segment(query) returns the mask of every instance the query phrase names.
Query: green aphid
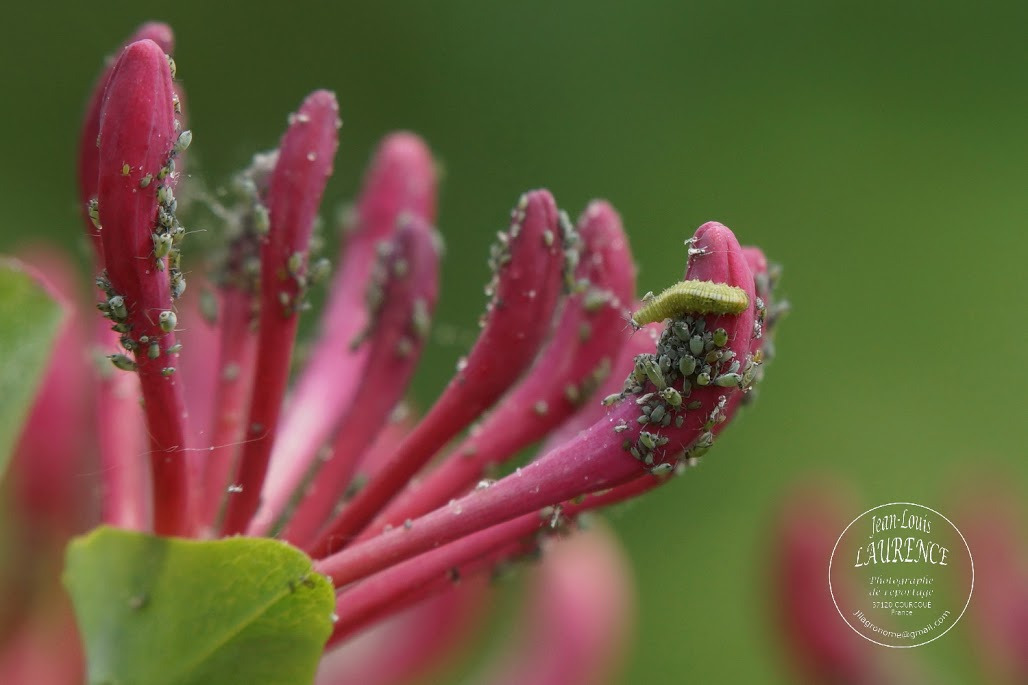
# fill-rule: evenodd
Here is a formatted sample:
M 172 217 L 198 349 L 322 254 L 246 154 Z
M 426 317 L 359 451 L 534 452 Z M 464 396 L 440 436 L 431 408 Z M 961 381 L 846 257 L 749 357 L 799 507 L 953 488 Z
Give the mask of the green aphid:
M 166 207 L 170 206 L 175 200 L 173 189 L 170 185 L 165 184 L 157 188 L 157 199 L 160 204 Z
M 728 373 L 719 376 L 714 380 L 715 384 L 721 387 L 741 387 L 742 377 L 736 373 Z
M 299 252 L 294 252 L 288 257 L 287 266 L 288 273 L 295 278 L 301 275 L 304 263 L 304 254 Z
M 696 376 L 696 384 L 700 386 L 706 386 L 710 384 L 711 380 L 709 373 L 702 372 Z
M 664 389 L 666 386 L 666 382 L 658 364 L 654 359 L 649 358 L 644 361 L 643 370 L 647 378 L 659 389 Z
M 660 392 L 661 397 L 670 405 L 673 407 L 677 407 L 681 406 L 683 400 L 679 391 L 669 386 Z
M 172 310 L 165 310 L 160 313 L 158 317 L 158 325 L 163 332 L 167 333 L 174 331 L 177 324 L 177 315 Z
M 693 335 L 689 342 L 689 349 L 692 355 L 697 356 L 703 353 L 704 349 L 704 343 L 703 338 L 699 335 Z
M 253 209 L 254 219 L 254 229 L 259 237 L 266 237 L 270 232 L 270 215 L 267 207 L 261 204 L 256 204 Z
M 167 349 L 167 354 L 179 354 L 182 349 L 182 343 L 176 343 L 168 348 Z
M 162 259 L 168 255 L 173 246 L 173 241 L 172 236 L 168 233 L 152 233 L 151 235 L 154 248 L 154 257 L 157 259 Z
M 156 342 L 149 343 L 147 354 L 150 359 L 157 359 L 160 355 L 161 352 L 159 343 L 155 341 Z
M 134 371 L 138 369 L 136 362 L 126 355 L 118 353 L 116 354 L 108 355 L 108 358 L 116 368 L 127 371 Z
M 192 134 L 190 130 L 185 130 L 180 133 L 173 146 L 173 154 L 181 154 L 188 148 L 192 140 Z
M 650 470 L 650 474 L 657 477 L 661 477 L 666 476 L 672 473 L 674 469 L 674 465 L 669 463 L 663 463 L 653 466 Z
M 654 434 L 643 430 L 639 435 L 639 442 L 650 451 L 657 446 L 657 436 Z
M 124 320 L 127 316 L 127 309 L 124 302 L 124 297 L 116 294 L 108 299 L 107 303 L 112 319 L 119 320 Z
M 315 284 L 325 282 L 331 273 L 331 262 L 326 258 L 322 257 L 314 261 L 309 267 L 309 279 L 311 283 Z
M 176 367 L 163 367 L 161 371 L 162 376 L 169 377 L 176 373 Z
M 153 174 L 147 174 L 141 178 L 139 184 L 139 188 L 147 188 L 151 183 L 153 179 Z
M 174 174 L 175 170 L 175 163 L 173 159 L 169 159 L 163 167 L 159 170 L 157 178 L 160 180 L 163 180 Z
M 176 299 L 180 298 L 186 289 L 186 279 L 178 269 L 172 271 L 170 281 L 170 285 L 172 297 Z
M 94 198 L 89 201 L 87 208 L 88 215 L 95 228 L 99 231 L 103 229 L 100 223 L 100 218 L 98 206 L 98 200 Z
M 680 358 L 679 363 L 679 371 L 684 376 L 690 376 L 695 370 L 697 363 L 695 358 L 687 355 Z
M 412 326 L 415 333 L 419 339 L 425 339 L 429 334 L 431 327 L 431 318 L 427 302 L 423 299 L 419 298 L 414 300 L 412 307 Z
M 716 347 L 723 347 L 727 344 L 728 340 L 728 335 L 727 331 L 723 328 L 719 328 L 714 331 L 712 335 L 712 339 Z

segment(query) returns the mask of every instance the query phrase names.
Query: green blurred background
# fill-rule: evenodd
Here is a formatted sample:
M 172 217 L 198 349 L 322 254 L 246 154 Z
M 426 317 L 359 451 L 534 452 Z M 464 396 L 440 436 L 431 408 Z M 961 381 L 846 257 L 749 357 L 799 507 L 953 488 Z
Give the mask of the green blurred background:
M 75 199 L 74 156 L 80 112 L 103 57 L 146 18 L 168 21 L 177 30 L 177 59 L 195 135 L 190 171 L 215 184 L 277 140 L 289 111 L 315 86 L 336 90 L 346 125 L 328 200 L 334 204 L 351 196 L 375 141 L 390 130 L 407 127 L 424 135 L 446 167 L 439 223 L 448 245 L 439 322 L 472 333 L 483 299 L 475 296 L 487 279 L 487 248 L 521 190 L 546 185 L 573 216 L 597 195 L 611 200 L 623 214 L 640 267 L 640 291 L 659 289 L 679 277 L 686 259 L 682 242 L 703 220 L 719 219 L 786 267 L 782 287 L 795 309 L 779 330 L 778 351 L 756 406 L 731 428 L 701 467 L 652 496 L 611 514 L 636 568 L 640 600 L 638 633 L 623 682 L 790 682 L 769 584 L 774 574 L 772 525 L 785 499 L 815 474 L 828 474 L 851 492 L 853 515 L 887 501 L 914 501 L 948 513 L 965 483 L 994 477 L 1021 498 L 1028 492 L 1024 276 L 1028 94 L 1027 4 L 1022 3 L 862 2 L 515 2 L 256 4 L 182 1 L 174 3 L 16 3 L 4 10 L 1 199 L 5 208 L 0 250 L 43 235 L 83 254 Z M 965 620 L 947 637 L 901 655 L 949 673 L 935 682 L 974 682 Z M 462 348 L 439 345 L 430 348 L 415 393 L 422 406 L 441 388 Z

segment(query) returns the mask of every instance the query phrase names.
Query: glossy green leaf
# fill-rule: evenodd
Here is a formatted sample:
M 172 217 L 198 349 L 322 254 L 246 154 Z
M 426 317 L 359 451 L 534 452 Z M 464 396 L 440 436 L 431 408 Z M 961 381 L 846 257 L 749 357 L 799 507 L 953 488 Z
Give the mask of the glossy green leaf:
M 53 340 L 59 328 L 63 315 L 61 308 L 18 261 L 10 259 L 0 259 L 0 399 L 0 477 L 3 474 L 49 357 Z
M 331 631 L 335 595 L 329 580 L 313 571 L 310 559 L 295 548 L 276 540 L 238 537 L 214 541 L 198 541 L 159 537 L 102 526 L 68 545 L 64 582 L 72 597 L 86 652 L 89 685 L 272 685 L 298 685 L 312 681 L 324 645 Z

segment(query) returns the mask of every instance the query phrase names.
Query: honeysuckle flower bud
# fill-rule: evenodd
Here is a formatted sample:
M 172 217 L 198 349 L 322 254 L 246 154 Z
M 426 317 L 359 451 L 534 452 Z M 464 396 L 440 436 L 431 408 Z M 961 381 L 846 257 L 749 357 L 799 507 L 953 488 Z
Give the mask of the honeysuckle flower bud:
M 490 604 L 489 581 L 485 576 L 451 585 L 448 589 L 414 605 L 409 609 L 390 615 L 326 654 L 319 670 L 315 685 L 346 685 L 353 682 L 368 685 L 398 685 L 421 679 L 449 660 L 464 641 L 480 630 Z
M 309 243 L 315 218 L 338 145 L 338 130 L 341 126 L 335 97 L 327 91 L 317 91 L 309 96 L 293 116 L 280 144 L 278 157 L 269 181 L 267 206 L 270 222 L 269 232 L 261 244 L 261 294 L 260 327 L 255 376 L 261 380 L 261 392 L 253 394 L 249 412 L 247 438 L 242 447 L 236 481 L 238 488 L 229 500 L 222 531 L 227 534 L 244 531 L 258 504 L 288 377 L 289 364 L 298 324 L 297 315 L 305 297 Z
M 547 546 L 545 557 L 535 573 L 528 597 L 529 603 L 513 646 L 473 682 L 483 685 L 593 685 L 604 682 L 613 682 L 618 663 L 625 653 L 625 644 L 632 621 L 632 592 L 630 574 L 614 539 L 609 532 L 596 528 Z
M 41 380 L 34 402 L 26 416 L 12 451 L 9 475 L 12 497 L 10 515 L 26 526 L 31 526 L 32 545 L 46 547 L 50 541 L 62 546 L 71 534 L 83 532 L 89 510 L 85 491 L 79 487 L 83 480 L 82 474 L 92 470 L 92 439 L 83 445 L 83 435 L 91 435 L 88 397 L 92 391 L 85 349 L 86 328 L 76 295 L 76 271 L 60 254 L 52 250 L 39 249 L 20 255 L 18 262 L 0 259 L 26 273 L 42 287 L 60 307 L 62 316 L 48 365 Z
M 827 571 L 833 548 L 847 522 L 836 504 L 844 494 L 831 483 L 820 483 L 793 493 L 779 517 L 774 535 L 776 552 L 776 569 L 774 593 L 778 602 L 774 613 L 782 619 L 783 637 L 802 683 L 842 683 L 848 685 L 869 685 L 873 683 L 913 682 L 881 665 L 881 650 L 854 633 L 838 614 L 831 593 L 847 593 L 857 591 L 851 587 L 828 587 Z
M 166 54 L 155 42 L 143 39 L 126 46 L 115 64 L 104 95 L 99 127 L 98 202 L 105 270 L 97 280 L 106 295 L 107 314 L 122 337 L 122 345 L 134 358 L 130 365 L 137 370 L 144 400 L 152 453 L 155 530 L 166 533 L 189 533 L 193 525 L 185 448 L 184 409 L 180 387 L 173 374 L 176 319 L 167 264 L 169 252 L 160 247 L 158 238 L 169 234 L 174 225 L 171 191 L 176 178 L 170 173 L 158 183 L 151 182 L 181 151 L 181 133 L 177 132 L 171 72 Z M 112 359 L 116 363 L 127 358 L 116 352 Z
M 98 268 L 103 268 L 103 249 L 101 240 L 99 216 L 97 207 L 91 203 L 97 197 L 99 162 L 99 150 L 98 139 L 100 132 L 100 122 L 105 93 L 116 63 L 113 59 L 98 78 L 87 107 L 79 140 L 78 172 L 79 192 L 84 225 L 90 238 Z M 149 22 L 142 25 L 124 44 L 123 48 L 135 42 L 145 40 L 154 41 L 165 53 L 172 55 L 174 46 L 174 37 L 171 29 L 168 25 L 157 22 Z
M 999 481 L 979 484 L 969 488 L 963 482 L 960 486 L 966 490 L 960 512 L 961 530 L 974 556 L 974 596 L 968 608 L 972 639 L 987 682 L 1000 684 L 1028 682 L 1028 563 L 1024 554 L 1024 540 L 1028 538 L 1023 505 L 1010 490 L 1008 485 Z

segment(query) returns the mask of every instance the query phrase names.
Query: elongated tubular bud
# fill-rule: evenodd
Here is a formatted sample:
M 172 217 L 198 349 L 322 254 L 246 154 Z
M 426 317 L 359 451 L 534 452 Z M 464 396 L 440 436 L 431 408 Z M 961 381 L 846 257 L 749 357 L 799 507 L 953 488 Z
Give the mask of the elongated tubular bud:
M 154 502 L 154 528 L 159 534 L 190 534 L 193 524 L 185 452 L 184 407 L 181 390 L 174 376 L 161 372 L 175 365 L 167 350 L 175 344 L 174 329 L 161 316 L 173 308 L 168 274 L 157 266 L 152 235 L 157 219 L 158 204 L 156 183 L 142 188 L 139 181 L 147 175 L 156 176 L 171 155 L 176 136 L 170 68 L 164 52 L 155 42 L 144 40 L 129 45 L 120 56 L 109 81 L 101 113 L 98 199 L 107 276 L 112 290 L 122 296 L 128 313 L 124 320 L 134 341 L 144 336 L 158 344 L 161 353 L 151 358 L 145 349 L 136 349 L 136 361 L 150 436 Z
M 331 454 L 312 479 L 310 486 L 280 537 L 297 546 L 307 545 L 334 510 L 350 482 L 360 456 L 371 444 L 388 420 L 391 412 L 401 399 L 413 375 L 425 341 L 426 328 L 438 298 L 439 256 L 432 228 L 416 217 L 410 216 L 399 229 L 387 257 L 380 263 L 384 270 L 382 282 L 373 284 L 381 303 L 369 324 L 370 330 L 363 334 L 370 340 L 371 351 L 358 384 L 357 400 L 343 418 L 338 428 Z
M 589 206 L 578 221 L 578 233 L 583 246 L 575 280 L 589 283 L 583 291 L 568 298 L 553 336 L 528 373 L 498 404 L 492 414 L 433 471 L 415 486 L 411 486 L 361 535 L 362 539 L 373 536 L 387 525 L 397 525 L 406 519 L 422 515 L 469 489 L 487 468 L 500 464 L 559 425 L 590 397 L 591 392 L 610 370 L 630 332 L 623 324 L 623 310 L 630 304 L 635 288 L 634 267 L 619 216 L 609 204 L 597 200 Z
M 91 460 L 93 449 L 90 421 L 91 370 L 86 357 L 80 351 L 86 348 L 87 330 L 76 296 L 76 269 L 62 254 L 51 248 L 30 249 L 15 259 L 0 256 L 0 269 L 25 273 L 57 306 L 59 311 L 46 365 L 15 441 L 11 446 L 9 471 L 5 477 L 5 517 L 29 527 L 25 534 L 34 545 L 52 537 L 63 542 L 68 536 L 82 531 L 90 519 L 84 496 L 95 484 L 95 478 L 84 475 L 93 471 Z M 8 368 L 18 374 L 19 365 L 7 357 Z M 10 329 L 17 330 L 16 318 Z M 4 313 L 9 317 L 12 312 L 8 308 Z
M 368 325 L 369 315 L 364 300 L 378 244 L 393 234 L 401 217 L 405 214 L 419 218 L 428 224 L 435 223 L 436 179 L 435 165 L 428 147 L 415 134 L 400 132 L 387 136 L 376 151 L 354 214 L 355 224 L 347 233 L 339 265 L 321 318 L 319 335 L 284 413 L 273 449 L 261 504 L 248 533 L 256 535 L 267 534 L 271 526 L 281 515 L 293 494 L 310 470 L 319 448 L 330 439 L 334 427 L 356 398 L 357 382 L 371 349 L 368 341 L 353 349 L 350 344 Z
M 139 387 L 136 375 L 123 373 L 101 373 L 97 382 L 94 409 L 103 480 L 101 487 L 101 521 L 125 529 L 143 530 L 147 528 L 146 488 L 149 480 L 146 463 L 138 457 L 145 452 L 142 415 L 138 402 Z M 112 57 L 96 82 L 86 110 L 79 142 L 78 170 L 79 200 L 83 223 L 89 237 L 97 272 L 104 268 L 103 248 L 100 231 L 89 215 L 90 202 L 96 199 L 98 185 L 100 116 L 105 94 L 115 62 Z M 164 23 L 151 22 L 141 25 L 122 47 L 149 38 L 169 54 L 173 53 L 174 39 L 171 28 Z M 119 334 L 110 330 L 109 321 L 96 326 L 95 343 L 99 354 L 107 354 L 119 344 Z
M 334 95 L 326 91 L 316 91 L 307 98 L 293 117 L 280 145 L 279 156 L 269 183 L 267 206 L 270 218 L 270 232 L 261 247 L 261 298 L 260 325 L 255 378 L 260 380 L 260 391 L 253 394 L 249 413 L 247 438 L 242 447 L 235 481 L 241 489 L 229 498 L 223 528 L 224 535 L 243 532 L 257 508 L 288 378 L 289 366 L 298 323 L 298 311 L 303 295 L 302 280 L 305 276 L 308 247 L 315 219 L 338 145 L 338 107 Z
M 214 530 L 235 472 L 236 458 L 245 434 L 245 424 L 254 381 L 260 302 L 259 251 L 266 210 L 264 203 L 271 174 L 279 154 L 275 152 L 255 155 L 251 164 L 239 177 L 238 184 L 242 197 L 242 212 L 234 217 L 235 227 L 223 259 L 216 269 L 215 280 L 218 286 L 215 312 L 207 311 L 206 318 L 217 320 L 221 334 L 215 374 L 217 378 L 212 424 L 211 448 L 206 460 L 201 501 L 201 520 Z
M 97 195 L 99 163 L 99 148 L 97 141 L 100 131 L 100 121 L 104 95 L 116 62 L 112 59 L 97 80 L 87 106 L 79 141 L 78 174 L 80 210 L 98 268 L 103 268 L 103 249 L 99 229 L 88 215 L 88 205 Z M 174 38 L 171 28 L 167 25 L 156 21 L 143 24 L 123 45 L 123 48 L 135 42 L 148 39 L 154 42 L 167 54 L 173 54 Z
M 489 289 L 494 295 L 484 322 L 484 328 L 467 358 L 435 404 L 388 461 L 388 466 L 356 496 L 320 538 L 314 548 L 316 555 L 324 555 L 337 548 L 368 524 L 373 517 L 441 447 L 500 397 L 530 364 L 550 327 L 562 285 L 565 260 L 557 207 L 549 191 L 539 190 L 524 194 L 513 212 L 510 231 L 502 237 L 493 258 L 495 282 Z
M 254 380 L 253 374 L 257 347 L 257 338 L 253 329 L 252 294 L 230 286 L 220 292 L 219 323 L 221 333 L 219 343 L 217 383 L 211 439 L 211 449 L 204 464 L 203 489 L 200 514 L 202 522 L 212 526 L 220 511 L 235 463 L 239 443 L 245 433 L 245 420 Z
M 502 522 L 592 492 L 630 482 L 646 470 L 660 464 L 676 462 L 681 454 L 706 438 L 710 425 L 720 420 L 720 408 L 730 394 L 743 389 L 712 384 L 694 389 L 691 400 L 700 403 L 685 414 L 681 426 L 641 423 L 640 405 L 631 397 L 613 406 L 609 414 L 577 437 L 485 489 L 476 491 L 413 521 L 411 526 L 391 530 L 315 563 L 339 587 L 437 546 Z M 724 349 L 730 349 L 736 357 L 747 358 L 755 316 L 754 279 L 733 233 L 721 224 L 707 223 L 696 232 L 695 243 L 706 254 L 690 263 L 690 276 L 744 288 L 752 305 L 740 315 L 705 316 L 705 325 L 724 327 L 728 336 Z M 652 463 L 633 458 L 626 446 L 639 443 L 644 424 L 663 439 L 652 451 Z M 638 391 L 655 393 L 659 389 L 648 379 Z M 670 325 L 662 336 L 663 345 L 673 329 Z

